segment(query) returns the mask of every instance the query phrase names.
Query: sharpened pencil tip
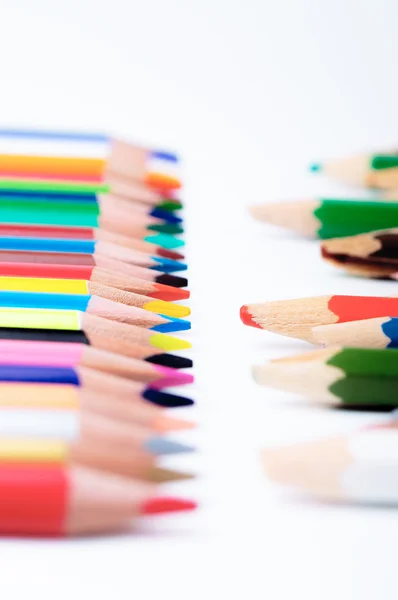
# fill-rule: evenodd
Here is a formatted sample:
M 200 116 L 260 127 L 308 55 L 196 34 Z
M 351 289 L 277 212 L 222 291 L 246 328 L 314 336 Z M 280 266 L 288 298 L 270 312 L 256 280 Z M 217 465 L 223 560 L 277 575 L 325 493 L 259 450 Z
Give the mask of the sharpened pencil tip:
M 146 500 L 140 505 L 140 511 L 142 515 L 151 515 L 168 513 L 173 512 L 190 511 L 197 508 L 197 503 L 194 501 L 180 498 L 170 497 L 157 497 Z
M 320 163 L 313 163 L 309 166 L 309 170 L 312 172 L 320 172 L 322 169 L 322 164 Z
M 168 258 L 162 257 L 156 255 L 151 257 L 152 260 L 156 261 L 157 264 L 153 267 L 150 267 L 154 270 L 163 271 L 161 272 L 169 273 L 171 272 L 187 270 L 187 264 L 174 260 Z
M 193 429 L 196 427 L 196 423 L 182 419 L 171 417 L 167 415 L 162 414 L 155 417 L 152 423 L 154 430 L 160 433 L 166 433 L 176 431 L 181 431 Z
M 158 245 L 163 247 L 167 249 L 172 249 L 181 247 L 185 245 L 184 241 L 172 235 L 168 234 L 158 233 L 159 234 L 149 235 L 144 238 L 144 241 Z
M 182 339 L 172 336 L 165 334 L 160 333 L 152 335 L 149 339 L 149 343 L 153 346 L 162 350 L 169 351 L 181 350 L 188 349 L 192 347 L 191 343 L 186 340 Z
M 193 364 L 192 360 L 188 358 L 176 355 L 163 353 L 165 354 L 157 354 L 150 357 L 146 358 L 146 362 L 150 362 L 162 366 L 169 367 L 175 369 L 179 369 L 192 368 Z
M 192 374 L 181 371 L 171 368 L 160 365 L 154 365 L 154 367 L 161 377 L 157 380 L 150 383 L 151 387 L 154 389 L 161 389 L 167 387 L 171 387 L 190 384 L 194 382 L 194 377 Z
M 156 218 L 162 219 L 164 221 L 171 223 L 182 223 L 183 218 L 176 216 L 173 212 L 157 207 L 159 206 L 156 206 L 151 210 L 150 215 Z
M 183 277 L 167 274 L 169 273 L 164 273 L 164 274 L 156 276 L 155 280 L 156 280 L 157 283 L 160 283 L 164 285 L 168 285 L 174 287 L 179 287 L 177 288 L 186 287 L 188 284 L 188 279 Z
M 176 223 L 165 222 L 165 223 L 150 225 L 147 228 L 147 230 L 162 233 L 174 235 L 180 234 L 184 233 L 184 229 L 180 224 Z
M 186 257 L 182 254 L 171 250 L 168 250 L 160 246 L 156 246 L 153 251 L 157 254 L 156 255 L 175 260 L 182 260 Z
M 195 448 L 167 438 L 161 437 L 153 437 L 146 441 L 145 445 L 145 449 L 152 454 L 157 455 L 165 455 L 187 453 L 194 452 Z
M 174 408 L 191 406 L 195 403 L 193 400 L 185 397 L 157 390 L 151 388 L 147 388 L 143 394 L 143 398 L 159 406 L 166 408 Z
M 245 325 L 253 327 L 262 329 L 262 327 L 257 323 L 255 321 L 249 311 L 247 305 L 243 305 L 240 310 L 240 317 L 242 321 Z
M 150 469 L 149 474 L 149 480 L 155 483 L 167 483 L 180 481 L 187 480 L 195 478 L 195 475 L 191 473 L 182 472 L 160 467 L 155 466 Z
M 181 331 L 185 331 L 191 329 L 191 325 L 190 321 L 185 320 L 171 317 L 167 317 L 166 315 L 158 315 L 165 318 L 170 320 L 166 323 L 164 323 L 151 327 L 151 330 L 156 331 L 162 333 L 171 333 Z
M 179 318 L 189 316 L 191 311 L 190 312 L 190 308 L 183 305 L 175 304 L 172 302 L 167 302 L 163 300 L 153 300 L 145 303 L 142 308 L 151 312 L 154 312 L 163 316 L 170 317 L 175 317 Z

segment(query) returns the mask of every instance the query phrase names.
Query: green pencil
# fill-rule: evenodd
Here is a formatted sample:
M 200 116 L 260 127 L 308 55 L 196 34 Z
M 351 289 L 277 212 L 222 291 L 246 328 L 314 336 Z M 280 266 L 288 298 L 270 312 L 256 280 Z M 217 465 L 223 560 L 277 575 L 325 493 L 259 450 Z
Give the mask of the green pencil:
M 317 237 L 324 239 L 350 236 L 376 230 L 398 227 L 398 202 L 385 200 L 347 199 L 334 199 L 322 198 L 313 200 L 276 203 L 255 206 L 251 208 L 252 215 L 259 220 L 295 231 L 310 237 Z
M 347 348 L 336 346 L 282 359 L 274 360 L 264 365 L 253 367 L 254 378 L 260 384 L 306 396 L 316 403 L 337 406 L 374 409 L 390 409 L 398 407 L 398 349 Z

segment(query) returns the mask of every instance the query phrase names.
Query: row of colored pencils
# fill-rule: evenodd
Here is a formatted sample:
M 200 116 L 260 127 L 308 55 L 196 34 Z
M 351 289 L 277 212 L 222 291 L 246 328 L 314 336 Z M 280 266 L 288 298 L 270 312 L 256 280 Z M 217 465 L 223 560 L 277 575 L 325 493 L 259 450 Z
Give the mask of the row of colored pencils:
M 193 383 L 193 376 L 184 369 L 192 367 L 192 360 L 182 352 L 192 346 L 186 339 L 169 334 L 190 330 L 189 307 L 179 302 L 190 297 L 186 287 L 183 232 L 180 167 L 176 154 L 147 148 L 101 134 L 2 129 L 0 137 L 0 534 L 67 535 L 109 532 L 125 527 L 138 516 L 194 509 L 195 501 L 159 494 L 159 484 L 192 478 L 190 474 L 159 467 L 158 457 L 195 450 L 169 437 L 170 433 L 192 429 L 194 423 L 172 416 L 164 409 L 193 405 L 193 400 L 168 388 Z
M 398 297 L 387 297 L 330 295 L 244 305 L 241 309 L 241 319 L 245 324 L 277 334 L 306 341 L 321 347 L 303 354 L 271 361 L 253 368 L 253 376 L 258 383 L 302 396 L 318 405 L 363 410 L 390 411 L 398 408 Z M 383 190 L 378 197 L 371 199 L 351 198 L 320 198 L 277 203 L 252 207 L 252 215 L 268 223 L 284 227 L 309 237 L 322 238 L 321 253 L 325 261 L 352 274 L 371 278 L 398 279 L 398 152 L 392 152 L 314 164 L 311 169 L 350 184 Z M 393 418 L 380 425 L 366 428 L 350 435 L 276 448 L 268 448 L 264 453 L 264 463 L 269 476 L 277 482 L 328 500 L 398 506 L 398 426 L 395 412 Z

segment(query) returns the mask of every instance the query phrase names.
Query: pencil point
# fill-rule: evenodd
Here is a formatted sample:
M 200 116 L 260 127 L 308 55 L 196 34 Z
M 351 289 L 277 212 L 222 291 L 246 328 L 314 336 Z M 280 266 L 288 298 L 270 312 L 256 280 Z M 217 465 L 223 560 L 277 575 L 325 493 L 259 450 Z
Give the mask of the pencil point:
M 154 389 L 161 389 L 166 387 L 170 387 L 190 384 L 194 382 L 194 377 L 192 374 L 179 371 L 175 369 L 158 365 L 153 366 L 158 372 L 161 376 L 161 378 L 148 384 Z
M 151 158 L 156 160 L 160 160 L 168 162 L 177 163 L 179 162 L 179 158 L 177 154 L 173 152 L 157 149 L 159 150 L 152 150 L 151 153 Z
M 148 343 L 155 347 L 167 351 L 181 350 L 188 349 L 192 347 L 191 343 L 183 339 L 172 336 L 165 334 L 159 333 L 151 336 Z
M 183 254 L 176 252 L 172 250 L 167 250 L 167 249 L 160 246 L 156 246 L 153 251 L 154 251 L 156 255 L 175 260 L 182 260 L 186 257 Z
M 154 282 L 153 286 L 154 288 L 150 294 L 152 298 L 156 298 L 160 300 L 172 302 L 180 300 L 184 300 L 190 298 L 190 291 L 188 290 L 165 285 Z
M 145 360 L 154 364 L 155 364 L 175 369 L 180 369 L 191 368 L 193 365 L 193 361 L 189 358 L 178 356 L 179 355 L 168 354 L 157 354 L 150 357 Z
M 185 320 L 171 317 L 167 317 L 166 315 L 158 315 L 170 320 L 166 323 L 163 323 L 149 328 L 153 331 L 156 331 L 162 333 L 169 333 L 181 331 L 185 331 L 191 329 L 191 325 L 190 321 Z
M 182 271 L 187 270 L 187 264 L 174 260 L 168 258 L 162 257 L 156 255 L 151 257 L 152 260 L 156 261 L 157 265 L 151 267 L 152 270 L 156 270 L 161 271 L 167 273 L 178 271 Z
M 196 423 L 182 419 L 173 418 L 163 414 L 155 417 L 152 424 L 154 429 L 160 433 L 166 433 L 176 431 L 181 431 L 193 429 L 196 427 Z
M 146 450 L 151 453 L 155 455 L 165 455 L 187 453 L 194 452 L 196 448 L 162 437 L 153 437 L 148 440 L 144 445 Z
M 169 198 L 165 198 L 155 206 L 161 209 L 168 211 L 172 213 L 175 211 L 180 210 L 184 207 L 183 206 L 182 202 L 176 199 Z
M 314 163 L 310 165 L 309 170 L 312 172 L 320 172 L 322 169 L 322 164 L 320 163 Z
M 172 497 L 156 497 L 147 500 L 142 503 L 140 509 L 141 514 L 146 515 L 162 514 L 165 513 L 187 511 L 193 510 L 197 508 L 197 503 L 191 500 Z
M 168 285 L 174 287 L 186 287 L 188 284 L 188 279 L 183 277 L 172 275 L 171 275 L 167 273 L 155 277 L 156 282 L 164 285 Z
M 164 222 L 166 223 L 149 225 L 146 230 L 162 233 L 174 235 L 180 234 L 184 233 L 184 229 L 180 224 L 176 223 Z
M 158 406 L 166 408 L 172 408 L 185 407 L 194 405 L 194 401 L 188 398 L 149 388 L 147 388 L 143 394 L 143 398 L 153 403 Z
M 158 233 L 158 234 L 151 235 L 144 237 L 144 241 L 158 245 L 163 247 L 167 249 L 172 249 L 181 247 L 185 245 L 184 241 L 169 234 Z
M 155 466 L 150 469 L 149 474 L 149 480 L 155 483 L 166 483 L 187 480 L 195 478 L 195 475 L 191 473 L 182 472 Z
M 161 219 L 169 223 L 182 223 L 183 219 L 180 217 L 176 216 L 173 212 L 163 209 L 158 206 L 156 206 L 150 211 L 150 216 Z
M 167 302 L 163 300 L 152 300 L 154 301 L 149 301 L 143 305 L 144 309 L 164 316 L 177 318 L 189 316 L 191 312 L 189 307 L 183 305 L 175 304 L 171 302 Z
M 240 310 L 240 317 L 242 321 L 245 325 L 253 327 L 262 329 L 262 327 L 257 323 L 255 321 L 252 316 L 249 312 L 247 305 L 243 305 Z

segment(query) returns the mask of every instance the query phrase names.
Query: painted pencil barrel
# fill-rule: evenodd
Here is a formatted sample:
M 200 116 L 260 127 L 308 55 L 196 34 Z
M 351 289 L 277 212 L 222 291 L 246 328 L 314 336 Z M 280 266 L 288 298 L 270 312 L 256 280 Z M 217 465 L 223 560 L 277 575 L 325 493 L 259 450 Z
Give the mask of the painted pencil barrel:
M 97 242 L 90 240 L 55 238 L 33 237 L 18 237 L 0 236 L 0 250 L 22 251 L 39 252 L 58 252 L 86 254 L 94 254 Z
M 49 309 L 76 310 L 85 312 L 87 309 L 92 296 L 88 295 L 60 294 L 51 294 L 31 292 L 0 291 L 0 307 L 5 308 L 28 308 Z

